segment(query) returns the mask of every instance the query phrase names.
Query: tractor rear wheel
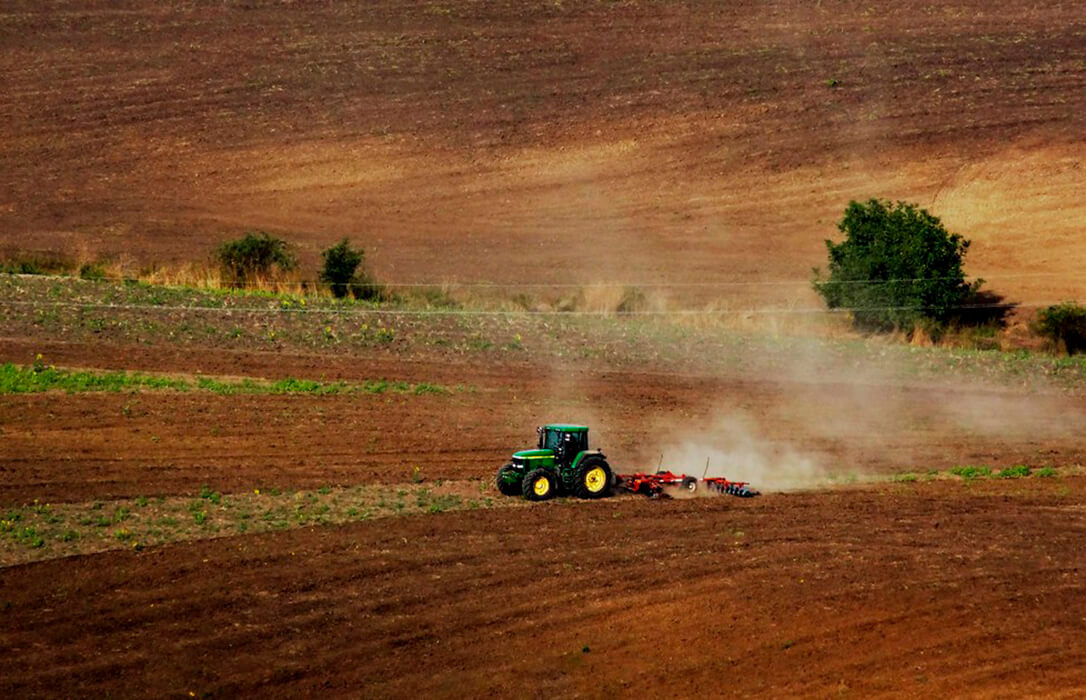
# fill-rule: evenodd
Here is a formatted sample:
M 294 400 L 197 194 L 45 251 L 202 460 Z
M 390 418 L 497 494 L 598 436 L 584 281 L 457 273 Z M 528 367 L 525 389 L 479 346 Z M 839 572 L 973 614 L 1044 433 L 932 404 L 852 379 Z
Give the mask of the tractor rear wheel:
M 536 469 L 525 476 L 522 482 L 522 492 L 525 498 L 531 501 L 544 501 L 554 497 L 557 493 L 558 484 L 554 475 L 546 469 Z
M 604 497 L 610 493 L 613 480 L 612 472 L 606 460 L 600 457 L 587 457 L 578 465 L 575 475 L 575 493 L 580 498 L 592 499 Z
M 521 492 L 521 484 L 519 478 L 513 479 L 512 476 L 517 473 L 512 463 L 508 463 L 499 468 L 496 478 L 496 484 L 500 493 L 507 496 L 519 495 Z

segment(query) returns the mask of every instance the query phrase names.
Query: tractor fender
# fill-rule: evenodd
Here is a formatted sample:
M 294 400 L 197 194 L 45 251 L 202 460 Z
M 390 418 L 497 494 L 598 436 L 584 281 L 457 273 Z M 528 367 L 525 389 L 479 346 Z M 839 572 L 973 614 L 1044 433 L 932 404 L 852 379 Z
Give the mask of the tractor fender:
M 570 471 L 575 470 L 586 457 L 591 456 L 598 456 L 605 459 L 606 458 L 602 450 L 586 450 L 580 452 L 573 461 L 570 466 Z

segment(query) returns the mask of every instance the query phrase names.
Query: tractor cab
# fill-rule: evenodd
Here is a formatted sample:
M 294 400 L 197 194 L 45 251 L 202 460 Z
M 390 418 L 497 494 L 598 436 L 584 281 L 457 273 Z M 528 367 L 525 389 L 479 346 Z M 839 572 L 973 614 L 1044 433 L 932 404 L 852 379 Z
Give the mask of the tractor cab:
M 538 449 L 551 451 L 554 455 L 555 462 L 560 465 L 567 465 L 582 452 L 588 450 L 588 428 L 584 426 L 559 425 L 538 426 L 537 431 L 539 436 Z

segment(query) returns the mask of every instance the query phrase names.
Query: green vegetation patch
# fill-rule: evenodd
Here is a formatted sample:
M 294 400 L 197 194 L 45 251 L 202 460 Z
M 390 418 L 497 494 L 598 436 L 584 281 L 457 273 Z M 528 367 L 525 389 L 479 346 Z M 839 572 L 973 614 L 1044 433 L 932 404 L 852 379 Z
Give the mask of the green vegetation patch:
M 111 392 L 149 390 L 206 391 L 225 395 L 242 394 L 269 394 L 273 395 L 294 394 L 330 395 L 395 393 L 420 395 L 427 394 L 451 394 L 454 390 L 437 384 L 376 380 L 354 383 L 339 381 L 330 382 L 289 378 L 273 381 L 243 379 L 239 381 L 202 377 L 189 379 L 134 372 L 69 370 L 43 365 L 39 357 L 33 366 L 21 366 L 9 363 L 0 365 L 0 395 L 52 391 L 65 391 L 69 393 L 92 392 Z
M 882 478 L 892 483 L 913 483 L 958 478 L 965 481 L 988 479 L 1008 479 L 1047 478 L 1078 475 L 1084 472 L 1082 467 L 1077 465 L 1064 466 L 1059 470 L 1049 465 L 1035 468 L 1024 464 L 1018 464 L 1002 469 L 998 469 L 984 465 L 960 465 L 944 471 L 932 468 L 922 472 L 905 472 L 888 475 Z
M 977 466 L 969 465 L 967 466 L 958 466 L 950 469 L 950 473 L 968 481 L 973 479 L 988 478 L 993 474 L 991 468 L 987 466 Z
M 237 493 L 223 493 L 205 485 L 192 495 L 144 497 L 107 502 L 55 504 L 34 503 L 0 510 L 0 566 L 70 555 L 118 549 L 141 550 L 147 546 L 232 535 L 265 532 L 299 527 L 333 525 L 399 515 L 431 515 L 450 511 L 497 507 L 520 507 L 528 505 L 523 499 L 493 499 L 490 480 L 356 487 L 327 486 L 314 490 L 291 491 L 274 488 L 255 488 Z
M 1032 471 L 1027 465 L 1016 465 L 999 471 L 995 476 L 1002 479 L 1011 479 L 1029 477 Z
M 30 367 L 20 366 L 9 363 L 0 366 L 0 394 L 30 393 L 57 390 L 71 392 L 110 391 L 114 392 L 141 388 L 186 390 L 192 387 L 188 381 L 173 378 L 135 373 L 74 371 L 41 366 L 40 362 Z

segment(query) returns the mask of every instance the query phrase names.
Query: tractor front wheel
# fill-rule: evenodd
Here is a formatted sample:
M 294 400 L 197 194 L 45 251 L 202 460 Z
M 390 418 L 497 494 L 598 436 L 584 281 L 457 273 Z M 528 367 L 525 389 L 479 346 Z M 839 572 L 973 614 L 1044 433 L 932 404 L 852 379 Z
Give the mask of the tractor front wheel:
M 522 482 L 522 492 L 525 498 L 531 501 L 541 501 L 548 500 L 557 495 L 557 481 L 552 473 L 545 469 L 536 469 L 526 475 Z
M 608 464 L 604 459 L 590 457 L 583 460 L 576 470 L 576 495 L 581 498 L 591 499 L 606 496 L 611 490 L 613 478 L 612 472 Z
M 496 485 L 500 493 L 507 496 L 513 496 L 521 493 L 521 485 L 519 477 L 513 478 L 517 473 L 512 463 L 508 463 L 499 468 L 496 478 Z

